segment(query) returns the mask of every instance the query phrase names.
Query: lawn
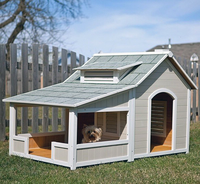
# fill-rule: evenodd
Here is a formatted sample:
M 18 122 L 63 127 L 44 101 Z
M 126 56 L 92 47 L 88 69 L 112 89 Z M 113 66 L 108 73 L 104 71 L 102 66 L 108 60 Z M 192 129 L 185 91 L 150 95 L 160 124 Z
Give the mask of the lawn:
M 8 141 L 0 142 L 0 183 L 48 183 L 118 183 L 182 183 L 200 183 L 200 123 L 191 123 L 190 146 L 190 154 L 181 154 L 158 157 L 150 158 L 138 159 L 131 163 L 124 162 L 120 162 L 80 168 L 74 171 L 72 171 L 68 168 L 44 163 L 27 159 L 14 156 L 8 156 Z

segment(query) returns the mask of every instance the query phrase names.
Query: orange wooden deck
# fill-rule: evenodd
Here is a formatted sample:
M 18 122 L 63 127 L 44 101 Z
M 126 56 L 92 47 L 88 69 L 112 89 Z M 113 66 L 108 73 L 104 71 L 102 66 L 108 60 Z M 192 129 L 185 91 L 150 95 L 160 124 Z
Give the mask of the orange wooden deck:
M 46 147 L 44 148 L 30 148 L 29 150 L 29 154 L 43 157 L 50 158 L 51 158 L 51 151 L 50 147 Z
M 171 146 L 169 145 L 158 145 L 152 144 L 151 147 L 151 152 L 155 152 L 164 151 L 171 150 Z

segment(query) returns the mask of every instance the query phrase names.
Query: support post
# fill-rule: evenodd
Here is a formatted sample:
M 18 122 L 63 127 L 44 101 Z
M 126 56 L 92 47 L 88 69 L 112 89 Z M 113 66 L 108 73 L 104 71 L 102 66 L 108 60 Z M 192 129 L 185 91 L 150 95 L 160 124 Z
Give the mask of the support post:
M 16 131 L 16 126 L 17 120 L 16 122 L 17 116 L 16 109 L 14 105 L 12 104 L 10 104 L 10 114 L 9 121 L 10 119 L 9 124 L 9 155 L 11 155 L 13 151 L 13 136 L 15 136 L 17 132 Z
M 77 137 L 77 109 L 70 109 L 69 112 L 69 132 L 68 136 L 69 152 L 68 157 L 70 168 L 71 170 L 75 170 L 76 168 L 76 153 Z
M 131 89 L 129 92 L 129 100 L 128 104 L 129 106 L 128 119 L 127 117 L 128 121 L 128 162 L 134 161 L 134 145 L 135 129 L 135 101 L 136 89 Z

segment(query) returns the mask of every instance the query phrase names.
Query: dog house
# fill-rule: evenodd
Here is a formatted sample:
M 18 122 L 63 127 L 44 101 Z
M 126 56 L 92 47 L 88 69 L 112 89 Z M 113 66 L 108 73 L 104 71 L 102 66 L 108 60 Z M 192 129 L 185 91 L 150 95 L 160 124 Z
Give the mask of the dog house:
M 178 63 L 171 52 L 167 51 L 161 51 L 159 52 L 127 53 L 107 54 L 96 54 L 87 62 L 82 66 L 77 68 L 73 75 L 62 83 L 51 86 L 4 99 L 4 102 L 10 102 L 10 123 L 9 154 L 23 157 L 68 167 L 73 170 L 79 167 L 91 165 L 126 160 L 130 162 L 138 158 L 156 156 L 170 154 L 189 152 L 190 110 L 190 98 L 191 90 L 198 89 Z M 58 132 L 49 132 L 17 134 L 16 129 L 16 107 L 32 107 L 39 106 L 59 107 L 64 109 L 65 115 L 65 130 Z M 100 142 L 93 143 L 81 143 L 82 136 L 81 132 L 83 124 L 94 125 L 102 128 L 103 132 Z

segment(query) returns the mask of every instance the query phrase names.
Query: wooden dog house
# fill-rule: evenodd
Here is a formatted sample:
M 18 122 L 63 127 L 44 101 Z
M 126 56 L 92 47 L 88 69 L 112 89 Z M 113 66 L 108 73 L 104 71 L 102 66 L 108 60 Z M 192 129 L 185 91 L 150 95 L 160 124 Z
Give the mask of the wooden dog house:
M 107 54 L 96 54 L 87 62 L 76 70 L 65 82 L 12 97 L 3 100 L 10 103 L 10 123 L 9 154 L 69 167 L 73 170 L 78 167 L 103 163 L 125 160 L 130 162 L 137 158 L 179 153 L 183 152 L 188 153 L 189 149 L 190 113 L 190 95 L 192 89 L 198 89 L 192 81 L 169 51 L 163 51 L 161 52 L 127 53 Z M 47 132 L 34 134 L 30 133 L 17 135 L 16 130 L 16 107 L 31 107 L 33 106 L 41 106 L 60 107 L 65 109 L 66 115 L 65 121 L 66 127 L 64 131 L 58 132 Z M 81 144 L 81 130 L 84 123 L 87 124 L 94 124 L 103 130 L 102 141 L 94 143 L 87 143 Z

